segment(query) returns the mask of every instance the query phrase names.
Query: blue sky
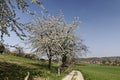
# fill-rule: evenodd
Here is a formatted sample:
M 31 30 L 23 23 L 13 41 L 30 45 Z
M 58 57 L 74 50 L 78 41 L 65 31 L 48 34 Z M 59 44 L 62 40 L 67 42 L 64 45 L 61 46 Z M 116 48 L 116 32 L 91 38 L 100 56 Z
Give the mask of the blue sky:
M 114 56 L 120 56 L 120 0 L 42 0 L 43 4 L 49 12 L 50 13 L 53 15 L 58 15 L 61 9 L 64 14 L 66 21 L 70 22 L 72 21 L 74 17 L 80 17 L 80 20 L 83 22 L 80 24 L 80 28 L 78 31 L 78 35 L 82 35 L 83 40 L 84 38 L 84 42 L 89 48 L 90 52 L 87 56 L 87 57 L 91 57 Z M 18 11 L 17 14 L 18 17 L 21 17 L 21 19 L 20 21 L 24 22 L 28 22 L 32 20 L 31 16 L 30 16 L 26 14 L 22 14 L 22 13 Z M 23 43 L 21 44 L 22 40 L 21 42 L 18 38 L 14 37 L 14 40 L 12 37 L 8 39 L 6 37 L 6 41 L 12 44 L 19 44 L 19 42 L 21 46 L 24 46 Z M 32 6 L 30 6 L 31 11 L 35 11 L 38 12 L 38 16 L 41 11 L 41 10 L 38 6 L 34 5 Z M 14 34 L 11 35 L 14 36 Z

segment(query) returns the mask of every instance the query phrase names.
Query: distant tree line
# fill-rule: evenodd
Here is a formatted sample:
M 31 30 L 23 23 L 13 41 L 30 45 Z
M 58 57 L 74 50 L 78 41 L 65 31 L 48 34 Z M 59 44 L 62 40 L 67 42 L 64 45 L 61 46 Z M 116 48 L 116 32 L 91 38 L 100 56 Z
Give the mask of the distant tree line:
M 85 58 L 87 59 L 83 58 L 85 59 L 75 60 L 78 62 L 76 63 L 81 63 L 94 64 L 98 64 L 105 65 L 116 66 L 120 66 L 120 57 L 119 56 L 117 57 L 109 57 L 95 58 Z

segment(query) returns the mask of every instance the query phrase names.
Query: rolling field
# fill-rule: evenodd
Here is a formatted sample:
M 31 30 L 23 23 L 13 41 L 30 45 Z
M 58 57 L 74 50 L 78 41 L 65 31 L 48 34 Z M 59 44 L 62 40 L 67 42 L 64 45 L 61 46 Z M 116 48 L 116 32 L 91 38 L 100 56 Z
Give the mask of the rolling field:
M 75 66 L 74 69 L 77 70 L 81 71 L 85 79 L 86 80 L 120 80 L 120 66 L 109 66 L 95 65 L 81 65 L 79 66 Z

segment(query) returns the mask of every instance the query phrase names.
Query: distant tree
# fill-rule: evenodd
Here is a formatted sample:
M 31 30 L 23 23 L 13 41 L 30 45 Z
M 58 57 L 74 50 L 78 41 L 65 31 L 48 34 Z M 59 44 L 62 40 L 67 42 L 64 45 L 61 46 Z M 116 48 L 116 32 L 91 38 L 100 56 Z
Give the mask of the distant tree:
M 11 31 L 15 32 L 17 36 L 21 39 L 26 36 L 23 30 L 25 29 L 24 24 L 19 22 L 18 19 L 20 19 L 16 17 L 16 9 L 22 10 L 22 11 L 27 13 L 29 14 L 33 14 L 32 12 L 28 10 L 28 7 L 32 5 L 28 3 L 30 2 L 33 3 L 34 3 L 38 5 L 43 9 L 45 10 L 44 6 L 42 4 L 39 0 L 0 0 L 0 37 L 1 37 L 0 39 L 3 40 L 3 36 L 6 35 L 10 36 L 9 30 L 7 29 L 11 29 Z
M 17 46 L 13 47 L 15 48 L 15 52 L 14 50 L 15 55 L 22 57 L 24 57 L 25 53 L 24 52 L 23 47 Z
M 106 60 L 102 60 L 102 64 L 105 65 L 106 64 Z
M 6 47 L 5 49 L 5 53 L 10 53 L 10 49 Z

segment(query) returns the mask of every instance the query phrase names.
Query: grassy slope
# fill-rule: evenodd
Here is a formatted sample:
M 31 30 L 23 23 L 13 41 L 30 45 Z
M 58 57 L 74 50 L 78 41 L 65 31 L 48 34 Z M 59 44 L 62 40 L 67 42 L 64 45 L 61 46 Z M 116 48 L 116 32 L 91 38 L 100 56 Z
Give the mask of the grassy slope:
M 83 74 L 83 75 L 85 78 L 85 80 L 120 80 L 120 67 L 114 66 L 108 66 L 94 65 L 85 65 L 83 66 L 75 66 L 74 69 L 80 70 Z
M 58 79 L 56 80 L 61 80 L 63 76 L 64 76 L 69 72 L 67 72 L 63 74 L 59 77 L 57 75 L 57 66 L 55 64 L 51 64 L 54 66 L 52 66 L 52 70 L 50 72 L 47 67 L 47 63 L 38 61 L 36 60 L 32 60 L 24 58 L 18 57 L 11 55 L 1 55 L 0 53 L 0 80 L 9 80 L 7 79 L 12 80 L 24 80 L 24 78 L 27 74 L 27 72 L 30 72 L 30 80 L 32 80 L 32 78 L 36 76 L 43 77 L 47 77 L 48 79 L 48 76 L 50 80 L 54 80 Z

